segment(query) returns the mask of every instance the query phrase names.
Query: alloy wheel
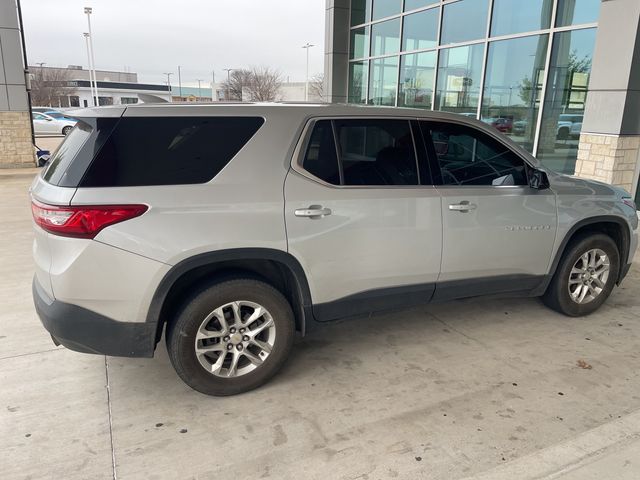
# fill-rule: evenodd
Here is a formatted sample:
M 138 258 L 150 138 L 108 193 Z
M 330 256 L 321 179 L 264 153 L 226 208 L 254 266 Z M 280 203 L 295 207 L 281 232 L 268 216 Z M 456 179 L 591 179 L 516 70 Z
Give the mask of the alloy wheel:
M 610 270 L 610 260 L 607 254 L 601 249 L 591 249 L 580 256 L 572 268 L 569 277 L 568 284 L 568 288 L 571 299 L 576 303 L 581 304 L 586 304 L 596 299 L 602 292 L 606 286 Z
M 205 318 L 197 330 L 195 341 L 195 352 L 198 360 L 202 367 L 214 376 L 229 378 L 242 376 L 256 369 L 267 359 L 273 348 L 276 336 L 276 327 L 272 316 L 264 307 L 256 303 L 247 301 L 234 301 L 218 307 Z

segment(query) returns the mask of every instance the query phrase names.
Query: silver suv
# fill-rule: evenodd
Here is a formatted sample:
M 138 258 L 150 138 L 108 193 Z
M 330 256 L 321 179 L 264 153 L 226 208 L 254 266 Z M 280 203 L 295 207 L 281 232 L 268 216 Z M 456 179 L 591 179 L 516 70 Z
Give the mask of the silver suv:
M 36 266 L 33 293 L 37 312 L 55 342 L 77 351 L 119 356 L 151 357 L 164 332 L 169 356 L 179 376 L 192 388 L 211 395 L 229 395 L 256 388 L 275 374 L 287 358 L 296 334 L 328 320 L 376 311 L 487 294 L 541 296 L 546 306 L 570 316 L 586 315 L 599 308 L 627 273 L 637 246 L 637 210 L 628 193 L 613 186 L 553 173 L 492 127 L 464 116 L 419 110 L 333 105 L 232 104 L 228 105 L 146 105 L 89 109 L 71 114 L 80 120 L 31 187 L 35 234 L 34 254 Z

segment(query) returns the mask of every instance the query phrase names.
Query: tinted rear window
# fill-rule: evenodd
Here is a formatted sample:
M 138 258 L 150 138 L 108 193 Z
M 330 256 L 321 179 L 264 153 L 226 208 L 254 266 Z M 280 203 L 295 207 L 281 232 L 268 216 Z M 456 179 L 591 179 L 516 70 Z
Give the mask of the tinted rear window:
M 215 177 L 250 139 L 265 121 L 260 117 L 171 117 L 159 118 L 137 117 L 124 117 L 119 121 L 91 164 L 79 186 L 83 187 L 138 186 L 205 183 Z

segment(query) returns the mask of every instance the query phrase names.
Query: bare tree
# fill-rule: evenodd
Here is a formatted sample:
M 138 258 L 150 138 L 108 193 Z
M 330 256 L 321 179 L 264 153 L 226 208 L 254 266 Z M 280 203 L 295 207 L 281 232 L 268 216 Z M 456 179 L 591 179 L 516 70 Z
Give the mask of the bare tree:
M 276 100 L 277 95 L 282 84 L 282 77 L 279 71 L 266 67 L 253 67 L 251 71 L 251 80 L 246 89 L 251 101 L 272 101 Z
M 231 70 L 228 80 L 221 83 L 227 100 L 236 100 L 241 101 L 243 90 L 248 87 L 252 80 L 252 71 L 245 69 Z
M 323 101 L 325 100 L 324 89 L 324 73 L 319 73 L 311 77 L 309 84 L 309 96 L 314 97 Z
M 76 87 L 70 86 L 70 71 L 60 68 L 52 68 L 32 67 L 31 90 L 31 100 L 33 105 L 40 106 L 60 107 L 69 106 L 68 96 L 75 94 L 77 90 Z
M 250 69 L 241 69 L 235 70 L 230 73 L 229 80 L 222 83 L 222 87 L 227 95 L 229 100 L 272 101 L 276 99 L 279 90 L 282 83 L 282 78 L 280 73 L 276 70 L 266 67 L 253 67 Z

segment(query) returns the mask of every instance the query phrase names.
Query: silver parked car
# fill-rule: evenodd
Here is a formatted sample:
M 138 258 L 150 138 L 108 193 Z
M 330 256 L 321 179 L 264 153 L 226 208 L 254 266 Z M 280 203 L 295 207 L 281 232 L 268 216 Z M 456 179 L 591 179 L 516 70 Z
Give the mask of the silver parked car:
M 43 136 L 50 135 L 68 135 L 76 124 L 76 120 L 66 117 L 61 114 L 61 116 L 57 118 L 48 114 L 37 112 L 32 112 L 32 119 L 35 135 Z
M 150 357 L 164 334 L 171 361 L 179 376 L 194 389 L 211 395 L 230 395 L 258 387 L 278 371 L 289 353 L 295 335 L 328 320 L 380 310 L 482 295 L 541 296 L 546 305 L 568 316 L 582 316 L 597 310 L 627 273 L 638 243 L 636 208 L 628 193 L 614 186 L 553 173 L 492 127 L 469 117 L 421 110 L 335 105 L 234 104 L 230 105 L 144 105 L 86 109 L 72 114 L 80 120 L 31 187 L 35 232 L 33 293 L 37 312 L 55 342 L 77 351 L 121 356 Z

